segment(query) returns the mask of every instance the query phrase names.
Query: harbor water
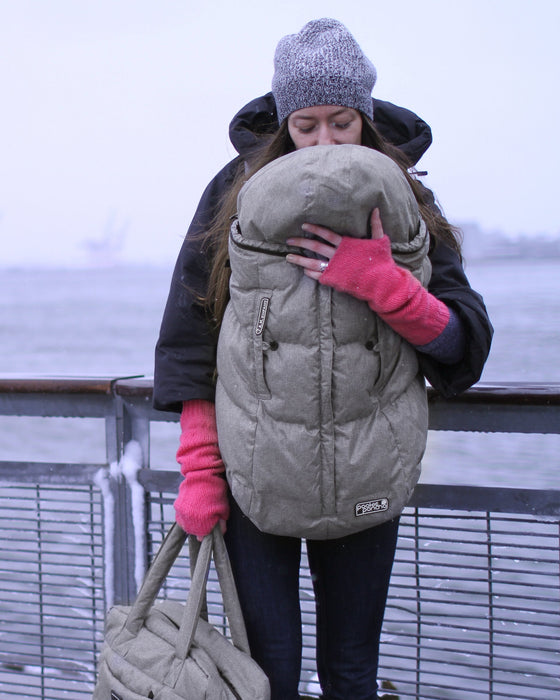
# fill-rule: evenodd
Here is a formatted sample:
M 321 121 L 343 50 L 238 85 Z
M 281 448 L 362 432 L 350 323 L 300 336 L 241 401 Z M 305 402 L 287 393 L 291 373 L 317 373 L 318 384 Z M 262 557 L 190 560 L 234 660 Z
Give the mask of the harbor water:
M 4 269 L 0 271 L 0 373 L 20 375 L 131 376 L 153 374 L 153 352 L 166 299 L 172 270 L 168 268 L 117 267 L 93 269 Z M 560 382 L 560 259 L 536 260 L 506 259 L 468 263 L 467 273 L 472 286 L 483 294 L 495 329 L 492 351 L 481 380 L 485 382 Z M 422 479 L 432 483 L 525 486 L 536 488 L 558 488 L 560 480 L 560 437 L 556 435 L 487 434 L 430 432 Z M 36 461 L 104 461 L 104 450 L 101 428 L 93 422 L 69 419 L 19 419 L 0 417 L 0 459 L 26 459 Z M 175 469 L 176 424 L 154 426 L 152 461 L 154 468 Z

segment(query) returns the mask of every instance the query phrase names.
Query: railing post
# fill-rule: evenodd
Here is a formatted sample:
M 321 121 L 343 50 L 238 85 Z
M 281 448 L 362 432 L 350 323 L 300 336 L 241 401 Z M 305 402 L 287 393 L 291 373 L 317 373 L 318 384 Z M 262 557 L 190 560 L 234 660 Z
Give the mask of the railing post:
M 113 534 L 108 553 L 112 560 L 106 564 L 112 568 L 113 589 L 111 602 L 115 604 L 129 604 L 134 598 L 137 592 L 134 574 L 135 564 L 135 542 L 131 493 L 129 485 L 118 467 L 123 455 L 124 449 L 123 402 L 119 396 L 113 395 L 112 412 L 106 416 L 106 438 L 107 460 L 111 466 L 110 487 L 113 498 L 113 513 L 105 512 L 105 518 L 113 518 L 112 527 L 105 529 Z
M 148 530 L 149 512 L 149 494 L 138 481 L 138 470 L 150 467 L 150 419 L 145 410 L 136 410 L 133 402 L 119 397 L 121 403 L 123 448 L 124 452 L 131 443 L 135 443 L 135 468 L 132 474 L 127 473 L 132 512 L 132 525 L 134 541 L 134 576 L 137 589 L 140 586 L 148 565 L 149 534 Z

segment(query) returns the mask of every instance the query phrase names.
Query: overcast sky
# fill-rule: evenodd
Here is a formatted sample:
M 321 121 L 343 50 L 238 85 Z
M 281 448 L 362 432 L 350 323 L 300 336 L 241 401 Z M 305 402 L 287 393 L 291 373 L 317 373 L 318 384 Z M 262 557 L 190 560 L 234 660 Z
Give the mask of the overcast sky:
M 79 264 L 86 260 L 84 241 L 98 241 L 108 234 L 123 240 L 121 255 L 124 261 L 172 265 L 197 202 L 208 180 L 235 154 L 226 134 L 230 119 L 247 101 L 270 90 L 274 46 L 284 34 L 297 32 L 308 20 L 331 15 L 345 23 L 379 71 L 374 96 L 412 109 L 431 125 L 435 142 L 419 164 L 430 173 L 425 182 L 434 189 L 449 219 L 456 223 L 475 221 L 489 231 L 499 229 L 510 234 L 560 233 L 558 209 L 560 6 L 559 0 L 320 0 L 270 2 L 181 0 L 0 0 L 1 171 L 0 192 L 0 265 Z

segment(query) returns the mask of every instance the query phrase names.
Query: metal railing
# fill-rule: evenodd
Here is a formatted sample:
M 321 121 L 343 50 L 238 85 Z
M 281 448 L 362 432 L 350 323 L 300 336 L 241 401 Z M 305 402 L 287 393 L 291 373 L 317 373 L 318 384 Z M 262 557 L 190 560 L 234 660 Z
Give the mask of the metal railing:
M 146 566 L 173 518 L 172 504 L 180 479 L 177 471 L 163 471 L 150 464 L 150 428 L 175 417 L 152 410 L 150 379 L 0 378 L 0 415 L 25 422 L 25 417 L 97 419 L 103 423 L 105 457 L 92 462 L 3 460 L 0 464 L 0 685 L 2 696 L 50 699 L 90 697 L 94 682 L 96 661 L 102 641 L 105 611 L 110 603 L 132 601 Z M 380 676 L 387 698 L 455 699 L 518 698 L 537 700 L 560 696 L 560 491 L 420 484 L 403 515 L 384 628 Z M 560 386 L 480 385 L 451 401 L 430 392 L 430 429 L 435 430 L 541 433 L 560 433 Z M 301 591 L 305 642 L 301 691 L 319 696 L 315 675 L 313 594 L 305 559 L 302 566 Z M 188 556 L 175 564 L 162 594 L 184 600 L 188 584 Z M 210 613 L 215 624 L 224 623 L 218 593 L 210 597 Z

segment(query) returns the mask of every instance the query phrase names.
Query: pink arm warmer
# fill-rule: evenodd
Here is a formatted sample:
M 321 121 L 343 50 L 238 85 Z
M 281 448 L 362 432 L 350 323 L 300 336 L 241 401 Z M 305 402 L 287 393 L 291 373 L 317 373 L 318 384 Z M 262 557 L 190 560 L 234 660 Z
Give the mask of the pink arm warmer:
M 371 309 L 375 312 L 394 330 L 413 345 L 420 346 L 428 344 L 440 335 L 449 322 L 450 312 L 446 305 L 429 293 L 409 271 L 399 267 L 392 258 L 389 238 L 385 235 L 378 239 L 357 239 L 350 237 L 344 237 L 325 271 L 319 279 L 320 283 L 327 285 L 367 302 Z
M 224 465 L 219 451 L 217 433 L 215 410 L 214 404 L 204 400 L 184 401 L 181 416 L 181 434 L 177 457 L 184 479 L 180 486 L 178 496 L 174 504 L 176 513 L 176 521 L 187 533 L 202 537 L 209 533 L 220 520 L 227 520 L 229 513 L 228 489 L 224 474 Z

